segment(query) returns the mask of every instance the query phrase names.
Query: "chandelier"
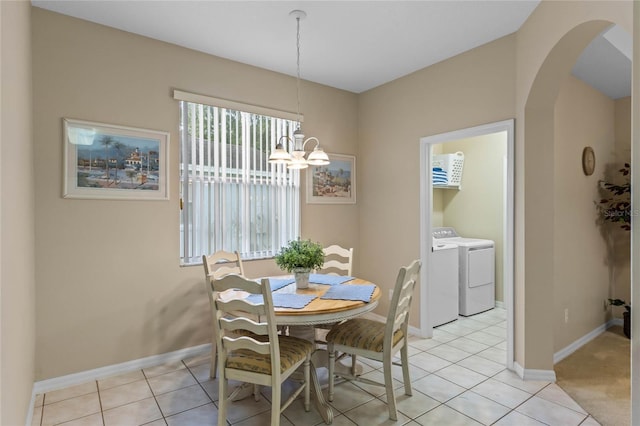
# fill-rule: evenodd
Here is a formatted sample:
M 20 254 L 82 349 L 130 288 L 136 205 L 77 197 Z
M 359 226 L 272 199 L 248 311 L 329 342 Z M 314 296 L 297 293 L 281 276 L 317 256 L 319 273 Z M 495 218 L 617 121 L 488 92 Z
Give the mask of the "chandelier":
M 306 13 L 301 10 L 294 10 L 289 13 L 296 19 L 297 25 L 297 77 L 296 81 L 297 101 L 297 114 L 298 118 L 297 129 L 293 132 L 293 140 L 287 135 L 281 137 L 278 142 L 275 149 L 271 154 L 269 158 L 269 163 L 280 164 L 286 164 L 288 169 L 303 169 L 312 166 L 328 165 L 330 162 L 328 156 L 320 146 L 319 141 L 316 137 L 312 137 L 306 138 L 300 126 L 300 21 L 306 17 Z M 316 142 L 313 151 L 305 158 L 306 152 L 304 148 L 308 142 Z M 293 148 L 291 153 L 287 152 L 282 143 L 283 140 L 290 142 Z

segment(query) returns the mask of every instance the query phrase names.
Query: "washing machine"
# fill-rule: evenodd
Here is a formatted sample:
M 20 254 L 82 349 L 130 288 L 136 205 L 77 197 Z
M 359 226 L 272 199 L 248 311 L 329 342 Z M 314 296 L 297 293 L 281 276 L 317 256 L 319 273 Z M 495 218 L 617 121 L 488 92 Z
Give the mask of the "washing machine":
M 495 246 L 494 241 L 486 239 L 468 238 L 461 237 L 452 227 L 433 228 L 433 239 L 439 243 L 455 244 L 458 248 L 459 267 L 458 271 L 459 301 L 459 315 L 469 316 L 495 308 Z
M 431 319 L 433 327 L 445 324 L 458 319 L 459 307 L 458 262 L 459 262 L 458 245 L 439 242 L 434 239 L 432 247 L 433 252 L 430 273 L 431 292 L 429 298 L 429 303 Z

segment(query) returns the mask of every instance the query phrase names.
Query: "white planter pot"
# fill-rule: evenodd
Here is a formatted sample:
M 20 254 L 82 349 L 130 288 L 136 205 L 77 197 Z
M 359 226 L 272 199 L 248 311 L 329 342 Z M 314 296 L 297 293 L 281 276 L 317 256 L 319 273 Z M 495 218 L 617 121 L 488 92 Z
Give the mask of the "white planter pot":
M 293 270 L 297 288 L 300 289 L 309 288 L 309 281 L 310 269 L 304 268 L 297 268 Z

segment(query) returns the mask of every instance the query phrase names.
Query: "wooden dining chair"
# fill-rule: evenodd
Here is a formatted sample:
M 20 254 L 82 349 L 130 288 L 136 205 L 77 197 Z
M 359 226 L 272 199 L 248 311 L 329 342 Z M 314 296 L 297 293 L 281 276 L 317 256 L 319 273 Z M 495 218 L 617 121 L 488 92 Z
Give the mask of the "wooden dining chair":
M 338 374 L 346 380 L 359 381 L 366 383 L 385 387 L 387 398 L 390 420 L 397 420 L 397 412 L 395 396 L 393 387 L 392 362 L 394 355 L 400 350 L 405 394 L 412 395 L 411 383 L 409 375 L 408 354 L 408 324 L 410 308 L 421 265 L 420 260 L 415 260 L 409 265 L 400 269 L 397 277 L 386 323 L 362 318 L 351 319 L 334 326 L 326 337 L 329 356 L 329 382 L 328 399 L 332 402 L 334 394 L 335 375 Z M 360 356 L 383 362 L 384 383 L 374 381 L 347 373 L 338 373 L 335 368 L 336 352 Z
M 228 397 L 228 379 L 272 387 L 271 410 L 271 425 L 279 425 L 281 413 L 304 391 L 304 410 L 310 411 L 310 359 L 314 348 L 312 342 L 291 336 L 281 335 L 277 332 L 271 291 L 268 279 L 262 279 L 261 283 L 236 275 L 229 275 L 213 281 L 213 288 L 217 295 L 214 305 L 216 331 L 219 337 L 218 342 L 219 403 L 218 410 L 218 426 L 226 425 L 226 416 L 228 405 L 231 401 Z M 304 380 L 283 405 L 281 402 L 283 381 L 290 377 L 302 364 Z M 223 292 L 228 290 L 240 290 L 250 294 L 249 298 L 227 297 Z M 237 316 L 238 313 L 244 313 L 252 318 Z M 235 317 L 229 317 L 228 313 L 234 313 Z
M 211 354 L 210 375 L 211 379 L 216 378 L 216 371 L 217 363 L 216 359 L 217 343 L 215 328 L 215 319 L 213 315 L 214 309 L 214 302 L 215 296 L 212 285 L 212 280 L 218 279 L 230 274 L 234 274 L 244 276 L 244 271 L 241 258 L 238 252 L 218 251 L 208 256 L 203 254 L 202 259 L 205 276 L 205 285 L 209 299 L 211 311 Z

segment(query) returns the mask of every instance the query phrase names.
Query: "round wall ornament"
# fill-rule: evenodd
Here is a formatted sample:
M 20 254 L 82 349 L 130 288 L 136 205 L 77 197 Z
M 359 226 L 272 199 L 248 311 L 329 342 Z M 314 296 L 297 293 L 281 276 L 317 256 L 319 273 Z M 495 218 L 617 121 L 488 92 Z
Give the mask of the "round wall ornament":
M 595 167 L 595 161 L 596 163 L 595 154 L 593 148 L 588 146 L 583 149 L 582 156 L 582 165 L 583 171 L 586 176 L 589 176 L 593 174 Z

